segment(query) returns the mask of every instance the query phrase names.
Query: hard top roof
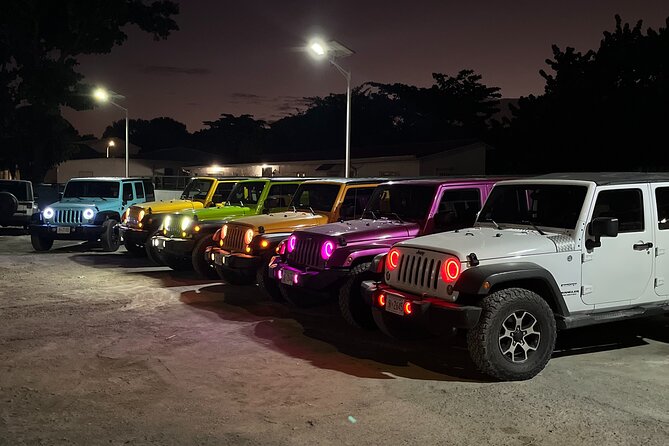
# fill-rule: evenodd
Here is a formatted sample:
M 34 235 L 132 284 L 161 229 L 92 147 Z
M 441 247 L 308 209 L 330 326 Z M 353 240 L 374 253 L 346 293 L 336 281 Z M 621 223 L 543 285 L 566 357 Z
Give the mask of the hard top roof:
M 242 181 L 250 181 L 260 181 L 283 182 L 295 182 L 299 181 L 300 182 L 308 180 L 315 179 L 310 177 L 305 178 L 303 177 L 256 177 L 254 178 L 248 178 Z
M 72 181 L 140 181 L 153 180 L 149 177 L 76 177 L 69 180 Z
M 390 178 L 376 178 L 372 177 L 358 178 L 329 177 L 328 177 L 323 177 L 319 178 L 315 178 L 309 179 L 309 183 L 328 183 L 351 184 L 359 184 L 380 183 L 387 182 Z
M 531 177 L 531 179 L 547 179 L 564 180 L 587 181 L 593 182 L 599 185 L 624 184 L 656 182 L 669 182 L 669 173 L 665 172 L 574 172 L 570 173 L 554 173 Z
M 446 183 L 453 183 L 455 184 L 460 183 L 495 182 L 505 180 L 516 179 L 519 177 L 513 176 L 466 176 L 449 176 L 427 177 L 418 177 L 396 178 L 389 179 L 386 183 L 401 184 L 405 184 L 438 185 Z

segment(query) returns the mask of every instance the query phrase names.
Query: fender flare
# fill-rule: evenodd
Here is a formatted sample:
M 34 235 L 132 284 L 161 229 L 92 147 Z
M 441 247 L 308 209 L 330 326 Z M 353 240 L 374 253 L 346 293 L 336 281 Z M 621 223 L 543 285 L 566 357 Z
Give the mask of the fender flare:
M 460 276 L 454 286 L 454 290 L 463 294 L 484 296 L 488 294 L 490 290 L 504 283 L 526 280 L 539 280 L 545 285 L 552 295 L 544 298 L 551 298 L 557 309 L 557 313 L 564 317 L 570 314 L 559 287 L 553 275 L 546 269 L 532 262 L 511 262 L 489 265 L 479 266 L 467 269 Z

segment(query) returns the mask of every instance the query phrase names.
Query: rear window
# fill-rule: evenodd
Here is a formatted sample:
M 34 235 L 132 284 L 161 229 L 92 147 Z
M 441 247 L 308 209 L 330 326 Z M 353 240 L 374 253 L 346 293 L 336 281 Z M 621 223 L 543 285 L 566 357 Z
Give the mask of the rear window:
M 0 192 L 6 192 L 10 193 L 16 197 L 18 201 L 32 201 L 33 197 L 31 192 L 32 190 L 30 183 L 23 181 L 0 181 Z

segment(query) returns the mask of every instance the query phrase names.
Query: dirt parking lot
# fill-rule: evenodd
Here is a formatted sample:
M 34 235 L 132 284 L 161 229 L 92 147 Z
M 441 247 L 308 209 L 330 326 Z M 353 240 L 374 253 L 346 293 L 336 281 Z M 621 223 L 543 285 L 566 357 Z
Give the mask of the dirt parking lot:
M 495 383 L 477 373 L 469 359 L 461 336 L 420 342 L 394 342 L 379 334 L 351 329 L 328 307 L 297 311 L 263 299 L 255 287 L 238 287 L 198 280 L 192 275 L 152 266 L 145 259 L 131 259 L 122 247 L 117 253 L 105 253 L 93 245 L 57 241 L 50 253 L 33 253 L 28 236 L 5 229 L 0 236 L 0 440 L 1 445 L 146 445 L 435 445 L 669 445 L 669 318 L 661 317 L 578 330 L 559 335 L 557 351 L 545 370 L 529 382 Z

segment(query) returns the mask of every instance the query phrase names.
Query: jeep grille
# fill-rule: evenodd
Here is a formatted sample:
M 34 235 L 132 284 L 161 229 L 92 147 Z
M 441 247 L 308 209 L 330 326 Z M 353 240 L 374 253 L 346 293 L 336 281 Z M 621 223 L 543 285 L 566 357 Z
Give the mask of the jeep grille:
M 442 263 L 448 254 L 405 247 L 398 248 L 400 255 L 397 268 L 392 271 L 387 273 L 386 283 L 401 290 L 413 293 L 420 295 L 424 294 L 437 297 L 445 297 L 449 295 L 446 290 L 447 284 L 440 278 L 440 271 Z
M 326 265 L 320 254 L 320 245 L 319 241 L 311 238 L 303 238 L 298 237 L 296 246 L 293 252 L 288 254 L 288 263 L 300 266 L 305 266 L 318 268 L 322 268 Z
M 83 216 L 82 215 L 83 211 L 77 210 L 56 210 L 54 218 L 54 223 L 69 224 L 81 224 L 83 220 Z
M 244 248 L 244 237 L 245 233 L 249 228 L 238 225 L 230 224 L 228 226 L 228 231 L 226 236 L 223 240 L 223 249 L 233 252 L 242 252 Z

